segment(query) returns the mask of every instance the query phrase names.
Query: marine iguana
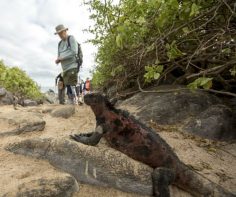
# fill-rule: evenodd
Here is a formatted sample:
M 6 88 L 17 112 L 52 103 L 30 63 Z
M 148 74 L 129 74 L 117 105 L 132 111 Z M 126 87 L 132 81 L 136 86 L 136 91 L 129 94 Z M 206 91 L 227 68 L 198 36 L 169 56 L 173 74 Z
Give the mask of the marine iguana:
M 102 137 L 104 137 L 111 147 L 127 155 L 132 158 L 148 165 L 155 169 L 152 174 L 153 190 L 153 195 L 157 197 L 169 197 L 170 195 L 168 187 L 171 183 L 195 196 L 207 196 L 232 197 L 236 195 L 227 191 L 218 185 L 205 178 L 192 170 L 186 165 L 180 161 L 169 145 L 153 130 L 137 120 L 126 111 L 115 109 L 113 105 L 109 102 L 107 98 L 101 94 L 98 93 L 86 94 L 83 101 L 90 106 L 96 117 L 96 128 L 94 132 L 69 136 L 73 139 L 84 144 L 93 146 L 97 145 Z

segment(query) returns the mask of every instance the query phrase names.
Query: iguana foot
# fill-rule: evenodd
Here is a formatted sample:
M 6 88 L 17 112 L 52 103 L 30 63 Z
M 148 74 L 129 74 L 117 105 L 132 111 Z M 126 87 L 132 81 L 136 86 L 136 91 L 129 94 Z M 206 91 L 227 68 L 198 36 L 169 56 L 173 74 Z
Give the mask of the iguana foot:
M 97 132 L 94 132 L 86 134 L 82 134 L 76 135 L 78 134 L 72 135 L 70 135 L 70 138 L 76 141 L 84 144 L 93 146 L 97 145 L 100 140 L 102 136 L 102 134 Z
M 74 136 L 81 137 L 88 137 L 92 136 L 94 132 L 88 132 L 90 133 L 86 133 L 74 134 Z
M 70 135 L 70 138 L 78 142 L 84 143 L 89 139 L 91 139 L 89 138 L 93 135 L 92 134 L 88 135 L 84 134 L 77 134 L 79 135 L 75 134 L 74 135 Z
M 80 142 L 80 137 L 77 135 L 70 135 L 70 138 L 76 141 Z
M 83 138 L 81 141 L 81 138 L 87 137 L 91 137 L 92 136 L 94 132 L 90 132 L 88 133 L 82 133 L 78 134 L 70 135 L 70 138 L 74 140 L 79 142 L 83 142 Z
M 155 168 L 152 174 L 153 188 L 154 196 L 157 197 L 170 197 L 170 195 L 168 186 L 174 181 L 175 177 L 173 170 L 166 168 Z

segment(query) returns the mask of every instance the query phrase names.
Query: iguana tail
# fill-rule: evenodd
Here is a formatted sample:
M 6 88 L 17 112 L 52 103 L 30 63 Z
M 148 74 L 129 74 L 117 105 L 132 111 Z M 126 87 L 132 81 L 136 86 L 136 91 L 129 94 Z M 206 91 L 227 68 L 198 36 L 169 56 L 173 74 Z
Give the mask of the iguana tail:
M 203 176 L 192 170 L 187 166 L 183 165 L 184 166 L 179 167 L 179 169 L 176 169 L 176 177 L 174 183 L 174 184 L 188 192 L 197 197 L 201 196 L 208 197 L 236 197 L 236 194 L 233 194 L 223 188 L 217 184 L 211 181 Z

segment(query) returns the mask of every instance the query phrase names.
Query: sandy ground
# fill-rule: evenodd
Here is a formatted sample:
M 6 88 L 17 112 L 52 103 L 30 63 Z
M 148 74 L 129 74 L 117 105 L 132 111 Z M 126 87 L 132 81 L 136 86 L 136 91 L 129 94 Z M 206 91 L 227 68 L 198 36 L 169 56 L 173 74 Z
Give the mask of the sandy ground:
M 25 156 L 19 155 L 14 154 L 4 150 L 4 146 L 13 142 L 19 141 L 23 139 L 36 138 L 34 137 L 42 138 L 51 137 L 55 138 L 62 137 L 67 137 L 71 134 L 79 132 L 86 132 L 94 130 L 95 122 L 94 115 L 88 107 L 82 106 L 77 106 L 75 115 L 68 119 L 60 118 L 54 118 L 49 114 L 43 114 L 43 117 L 46 122 L 46 126 L 44 131 L 38 132 L 34 132 L 18 135 L 20 136 L 13 136 L 1 137 L 0 144 L 0 197 L 4 194 L 12 190 L 22 183 L 39 178 L 47 177 L 55 178 L 60 177 L 62 172 L 60 172 L 52 166 L 46 161 L 41 160 Z M 92 186 L 91 185 L 79 184 L 80 188 L 79 192 L 74 194 L 74 197 L 112 197 L 138 197 L 141 195 L 127 193 L 111 188 L 107 188 Z M 49 107 L 47 106 L 38 107 L 18 108 L 22 111 L 27 111 L 40 112 L 44 109 Z M 5 131 L 14 128 L 4 121 L 0 121 L 0 125 L 1 131 Z M 0 106 L 0 112 L 10 112 L 15 110 L 10 106 Z
M 93 131 L 95 124 L 95 120 L 92 111 L 86 106 L 76 106 L 76 112 L 70 119 L 56 118 L 52 117 L 49 113 L 41 114 L 46 122 L 45 131 L 28 133 L 17 136 L 9 136 L 1 137 L 0 144 L 0 196 L 15 187 L 22 182 L 40 177 L 54 177 L 61 176 L 61 173 L 46 161 L 36 159 L 20 155 L 13 154 L 4 150 L 4 146 L 8 144 L 19 140 L 38 137 L 39 138 L 51 137 L 55 138 L 62 137 L 67 137 L 71 134 L 79 132 L 84 132 Z M 188 135 L 181 133 L 176 127 L 164 127 L 162 132 L 158 132 L 171 146 L 183 162 L 187 164 L 204 176 L 221 185 L 231 191 L 236 192 L 236 143 L 229 144 L 227 143 L 213 143 L 208 140 L 203 140 L 199 138 L 194 138 Z M 92 196 L 97 197 L 137 197 L 140 195 L 126 193 L 110 188 L 105 188 L 80 184 L 80 191 L 73 197 L 88 197 Z M 42 106 L 38 107 L 19 108 L 19 110 L 24 111 L 42 112 L 43 109 L 49 108 L 52 106 Z M 0 112 L 9 112 L 14 111 L 13 106 L 0 106 Z M 5 121 L 0 121 L 0 125 L 1 131 L 9 130 L 9 126 Z M 157 125 L 152 125 L 153 127 L 157 127 Z

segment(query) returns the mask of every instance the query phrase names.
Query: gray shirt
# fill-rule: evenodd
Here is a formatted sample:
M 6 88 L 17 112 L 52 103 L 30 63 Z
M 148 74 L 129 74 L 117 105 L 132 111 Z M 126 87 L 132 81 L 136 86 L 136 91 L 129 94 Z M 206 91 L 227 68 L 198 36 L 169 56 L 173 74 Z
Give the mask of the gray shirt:
M 73 36 L 70 36 L 69 41 L 70 39 L 70 47 L 68 47 L 68 39 L 64 40 L 61 40 L 61 42 L 58 49 L 58 58 L 59 56 L 62 60 L 61 59 L 61 64 L 63 71 L 64 72 L 73 68 L 77 68 L 76 57 L 78 50 L 78 46 L 77 42 Z

